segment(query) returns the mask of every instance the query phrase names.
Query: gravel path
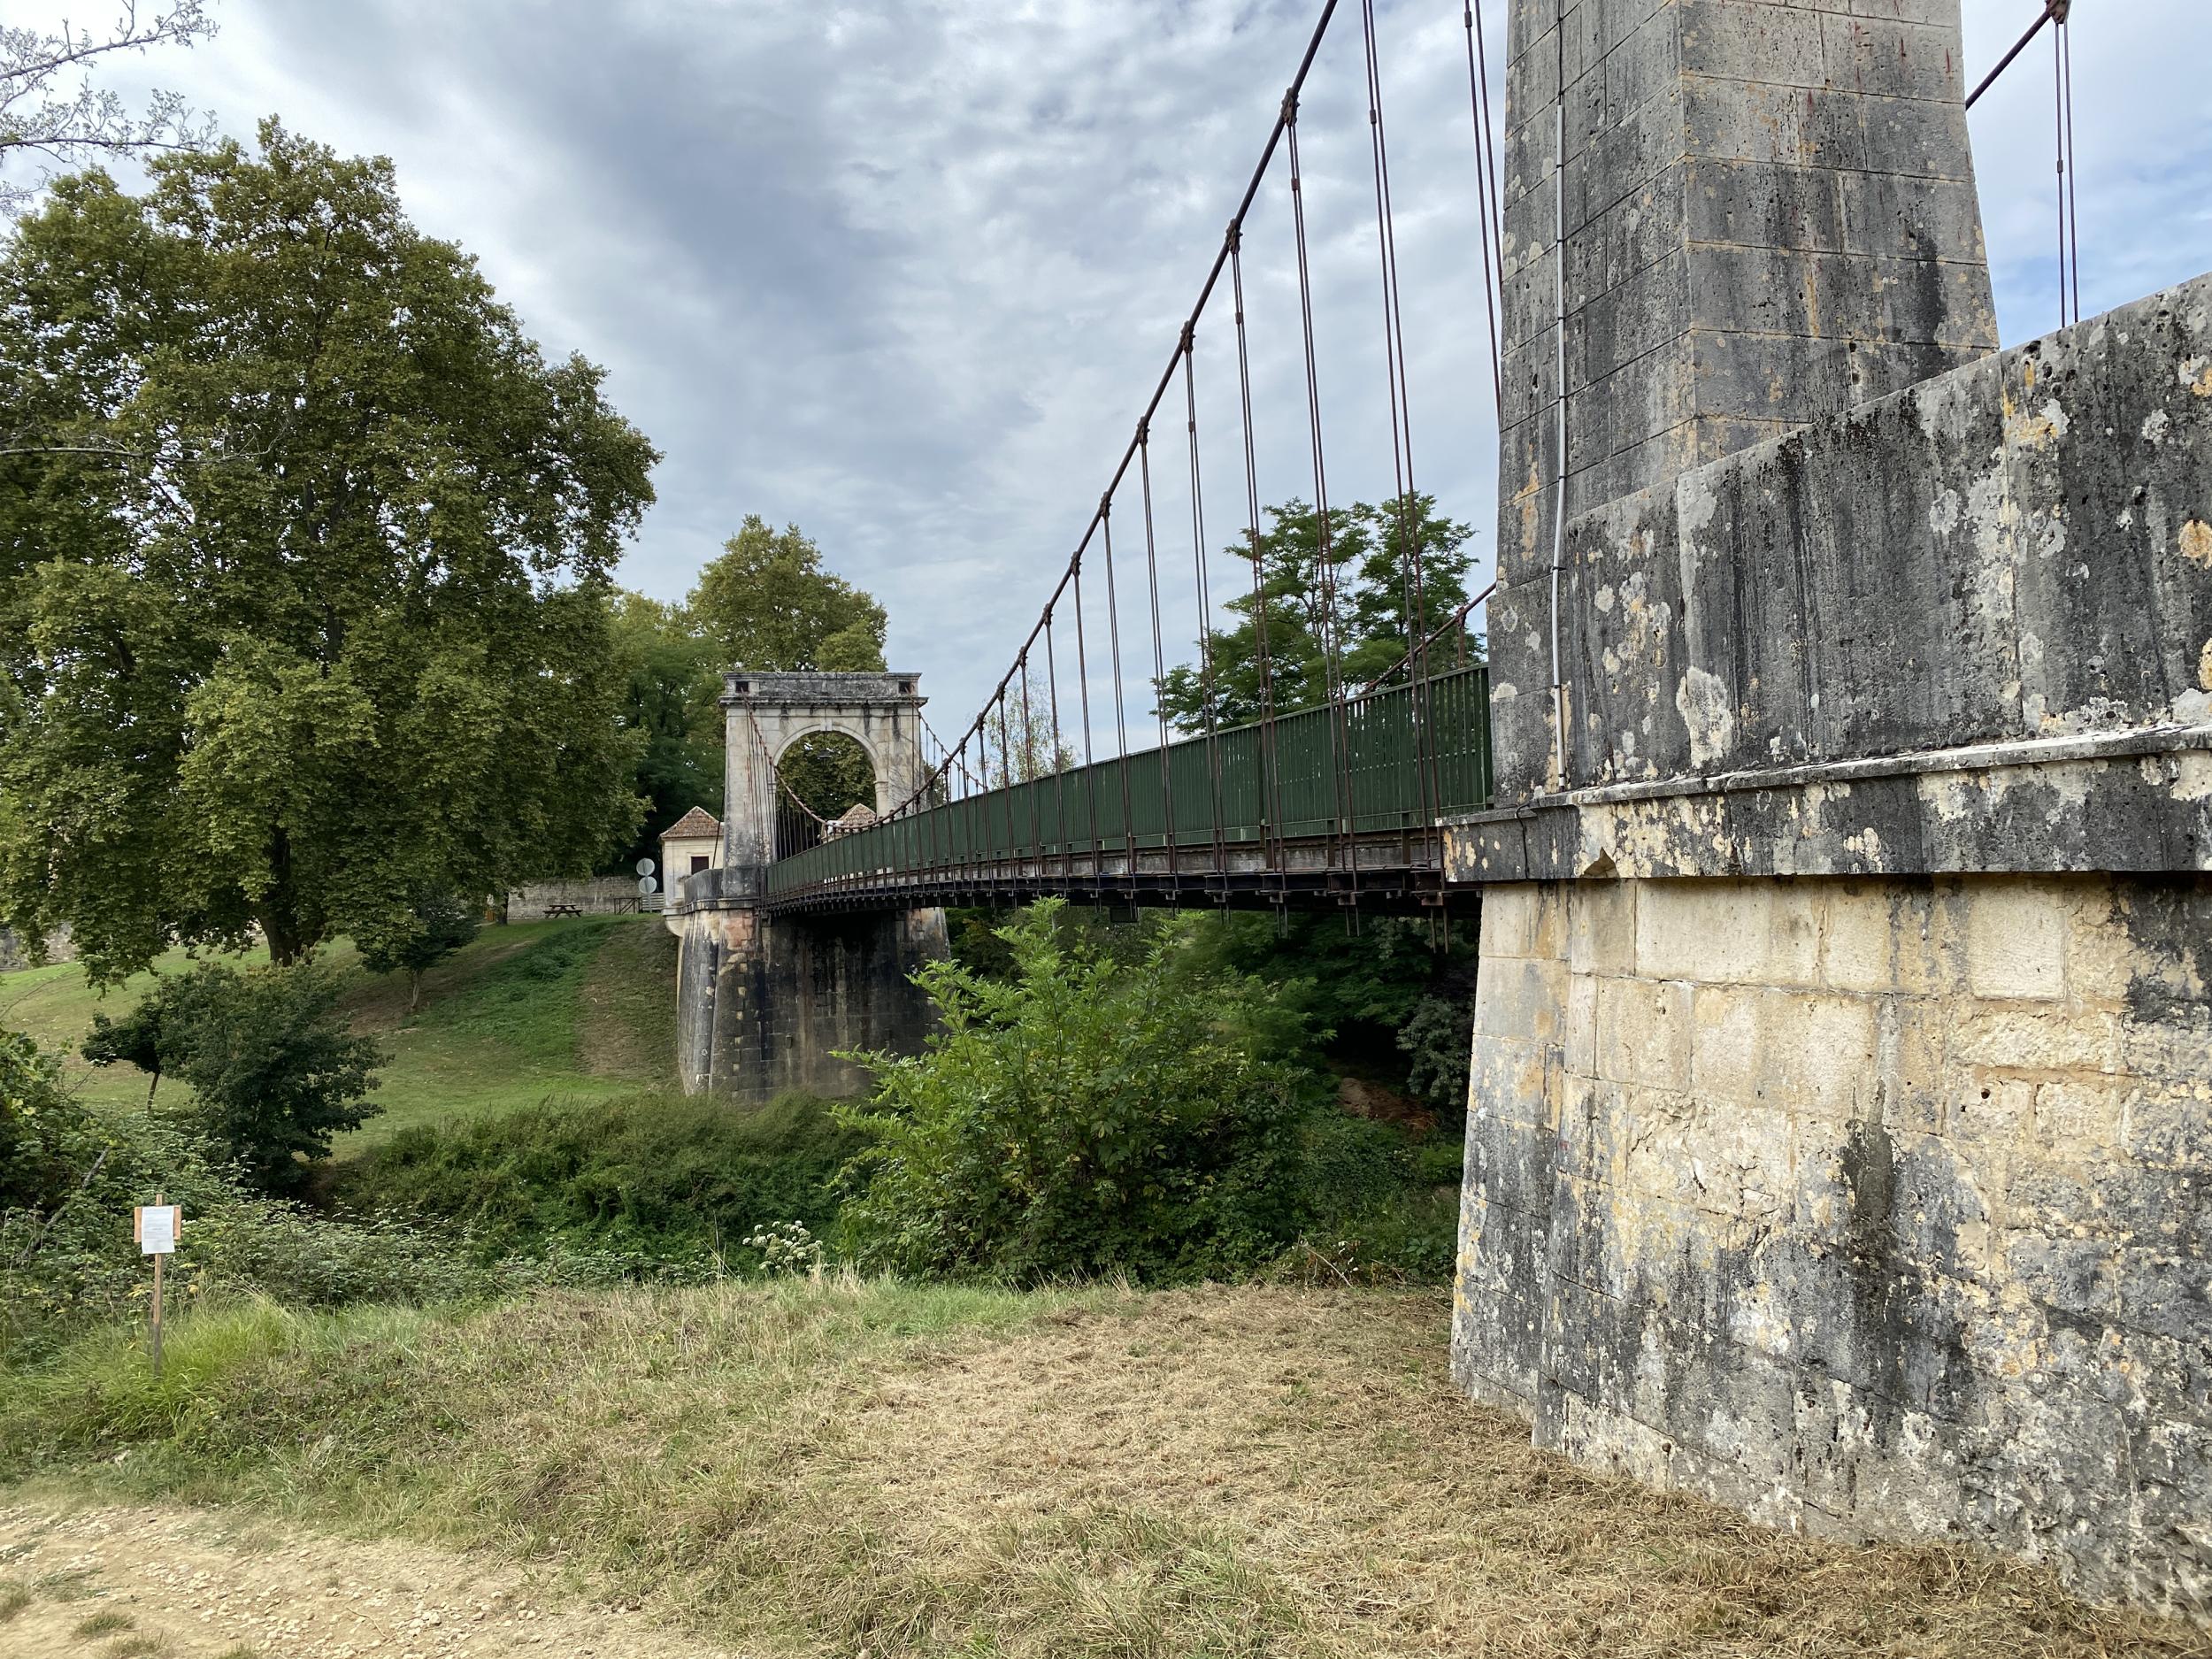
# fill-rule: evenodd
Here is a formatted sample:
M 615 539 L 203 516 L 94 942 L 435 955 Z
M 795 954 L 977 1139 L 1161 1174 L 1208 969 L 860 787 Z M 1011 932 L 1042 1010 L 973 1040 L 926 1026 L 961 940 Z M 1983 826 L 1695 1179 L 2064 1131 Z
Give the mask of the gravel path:
M 634 1611 L 583 1608 L 514 1570 L 411 1544 L 348 1540 L 293 1532 L 215 1513 L 171 1508 L 0 1506 L 0 1652 L 16 1659 L 68 1655 L 123 1659 L 140 1655 L 188 1659 L 496 1659 L 504 1655 L 596 1655 L 605 1659 L 733 1659 L 727 1651 L 669 1634 Z

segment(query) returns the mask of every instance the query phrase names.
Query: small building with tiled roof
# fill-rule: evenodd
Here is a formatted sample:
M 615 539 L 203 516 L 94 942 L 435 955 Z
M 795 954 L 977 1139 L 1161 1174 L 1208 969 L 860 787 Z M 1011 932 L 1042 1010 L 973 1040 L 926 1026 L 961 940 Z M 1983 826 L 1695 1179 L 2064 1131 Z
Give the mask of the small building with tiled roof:
M 661 833 L 663 888 L 673 895 L 686 877 L 723 864 L 723 832 L 720 821 L 703 808 L 695 807 Z
M 856 803 L 834 820 L 826 825 L 823 831 L 825 838 L 838 836 L 872 826 L 879 820 L 877 812 L 864 803 Z

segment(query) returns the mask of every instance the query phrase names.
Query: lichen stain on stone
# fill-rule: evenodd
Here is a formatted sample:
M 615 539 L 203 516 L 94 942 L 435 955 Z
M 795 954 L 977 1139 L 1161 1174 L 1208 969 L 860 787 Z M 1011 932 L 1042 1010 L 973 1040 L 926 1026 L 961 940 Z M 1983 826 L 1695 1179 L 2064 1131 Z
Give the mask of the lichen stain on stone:
M 1694 765 L 1715 764 L 1729 752 L 1735 734 L 1735 717 L 1725 684 L 1715 675 L 1692 664 L 1678 683 L 1675 701 L 1688 733 Z
M 2177 547 L 2183 556 L 2208 570 L 2212 570 L 2212 525 L 2200 519 L 2190 519 L 2183 525 L 2177 535 Z
M 2008 395 L 2002 401 L 2004 445 L 2009 449 L 2040 449 L 2053 446 L 2063 437 L 2070 423 L 2056 399 L 2047 400 L 2039 410 L 2023 412 Z
M 2175 757 L 2174 795 L 2176 799 L 2189 802 L 2212 800 L 2212 753 L 2200 750 L 2184 751 Z
M 1982 797 L 1972 773 L 1946 772 L 1924 775 L 1918 780 L 1916 792 L 1923 804 L 1943 823 L 1956 823 L 1978 815 L 1982 810 Z
M 2177 370 L 2179 382 L 2198 398 L 2212 398 L 2212 357 L 2193 357 L 2184 360 Z

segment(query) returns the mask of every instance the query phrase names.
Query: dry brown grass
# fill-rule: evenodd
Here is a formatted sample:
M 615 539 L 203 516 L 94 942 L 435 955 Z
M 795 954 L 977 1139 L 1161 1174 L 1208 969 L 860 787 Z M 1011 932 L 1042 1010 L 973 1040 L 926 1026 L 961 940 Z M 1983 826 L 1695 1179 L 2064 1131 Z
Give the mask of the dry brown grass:
M 1161 1650 L 1341 1655 L 1462 1654 L 1514 1659 L 1593 1655 L 2028 1655 L 2208 1652 L 2190 1633 L 2085 1609 L 2038 1571 L 1953 1548 L 1856 1548 L 1769 1532 L 1724 1509 L 1587 1473 L 1529 1447 L 1524 1423 L 1469 1405 L 1450 1385 L 1443 1363 L 1448 1308 L 1442 1297 L 1248 1289 L 1156 1295 L 1133 1317 L 1071 1310 L 1033 1333 L 921 1362 L 886 1377 L 857 1412 L 835 1480 L 882 1515 L 880 1552 L 902 1572 L 1007 1584 L 1087 1571 L 1102 1527 L 1146 1540 L 1125 1551 L 1132 1572 L 1164 1544 L 1212 1550 L 1239 1571 L 1269 1640 Z
M 542 1299 L 451 1325 L 317 1326 L 272 1350 L 265 1370 L 235 1371 L 210 1421 L 123 1465 L 165 1490 L 250 1501 L 340 1526 L 434 1534 L 573 1568 L 603 1594 L 648 1604 L 757 1653 L 1069 1659 L 1297 1656 L 1893 1655 L 1928 1659 L 2212 1655 L 2207 1633 L 2081 1605 L 2041 1571 L 1947 1547 L 1856 1547 L 1767 1532 L 1718 1508 L 1588 1473 L 1528 1447 L 1525 1425 L 1466 1404 L 1446 1375 L 1447 1305 L 1441 1294 L 1251 1287 L 1135 1295 L 1099 1291 L 1036 1295 L 834 1284 Z

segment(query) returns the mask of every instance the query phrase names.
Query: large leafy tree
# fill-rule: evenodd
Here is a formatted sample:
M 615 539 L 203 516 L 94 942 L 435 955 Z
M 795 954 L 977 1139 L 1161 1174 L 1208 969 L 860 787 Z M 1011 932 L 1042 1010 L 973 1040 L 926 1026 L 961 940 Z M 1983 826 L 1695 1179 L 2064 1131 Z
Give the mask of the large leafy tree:
M 401 213 L 388 162 L 342 158 L 268 123 L 256 152 L 236 144 L 155 160 L 149 195 L 133 199 L 97 172 L 61 180 L 0 257 L 0 913 L 35 938 L 66 922 L 95 979 L 112 981 L 175 941 L 237 946 L 257 926 L 280 964 L 342 931 L 369 942 L 411 933 L 422 891 L 490 892 L 528 876 L 584 868 L 635 823 L 631 740 L 617 723 L 624 679 L 609 641 L 609 572 L 648 502 L 654 449 L 604 403 L 599 370 L 578 357 L 549 365 L 460 249 L 419 234 Z
M 819 547 L 793 523 L 777 531 L 757 515 L 749 515 L 720 556 L 705 566 L 687 603 L 694 622 L 724 666 L 741 665 L 758 670 L 881 671 L 885 666 L 886 611 L 871 595 L 824 569 Z
M 1354 690 L 1397 664 L 1425 630 L 1432 631 L 1464 603 L 1471 527 L 1438 513 L 1433 496 L 1420 495 L 1332 510 L 1326 514 L 1295 498 L 1265 511 L 1268 522 L 1258 537 L 1262 592 L 1251 589 L 1252 549 L 1242 541 L 1220 554 L 1240 568 L 1238 592 L 1223 606 L 1238 618 L 1233 626 L 1210 633 L 1211 674 L 1200 663 L 1171 668 L 1158 685 L 1159 705 L 1172 723 L 1187 733 L 1205 729 L 1210 713 L 1217 726 L 1258 720 L 1264 710 L 1261 643 L 1265 643 L 1264 689 L 1278 714 L 1325 702 L 1333 679 Z M 1419 549 L 1417 594 L 1408 549 Z

